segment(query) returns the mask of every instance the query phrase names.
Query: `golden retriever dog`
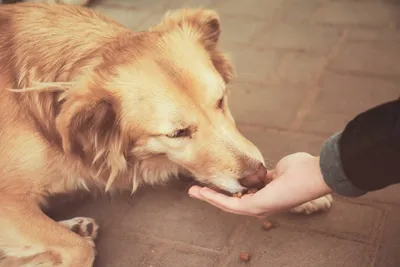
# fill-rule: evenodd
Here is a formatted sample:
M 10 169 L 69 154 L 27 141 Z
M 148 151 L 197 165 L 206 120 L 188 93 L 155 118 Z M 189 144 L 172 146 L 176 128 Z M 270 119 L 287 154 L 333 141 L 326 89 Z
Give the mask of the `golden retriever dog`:
M 167 14 L 161 23 L 145 32 L 135 32 L 89 9 L 75 6 L 22 3 L 10 5 L 0 5 L 0 164 L 0 249 L 3 254 L 18 261 L 19 266 L 68 266 L 81 267 L 92 266 L 95 255 L 94 241 L 98 227 L 92 218 L 77 218 L 60 222 L 53 221 L 42 212 L 40 207 L 50 195 L 74 191 L 81 188 L 102 188 L 106 191 L 124 189 L 134 192 L 141 184 L 158 184 L 180 174 L 193 176 L 197 181 L 233 193 L 254 187 L 260 187 L 267 171 L 260 150 L 238 131 L 228 107 L 227 86 L 233 75 L 233 69 L 230 62 L 217 46 L 221 30 L 219 17 L 214 11 L 201 9 L 184 9 Z M 296 211 L 307 213 L 328 208 L 332 200 L 329 196 L 303 205 Z

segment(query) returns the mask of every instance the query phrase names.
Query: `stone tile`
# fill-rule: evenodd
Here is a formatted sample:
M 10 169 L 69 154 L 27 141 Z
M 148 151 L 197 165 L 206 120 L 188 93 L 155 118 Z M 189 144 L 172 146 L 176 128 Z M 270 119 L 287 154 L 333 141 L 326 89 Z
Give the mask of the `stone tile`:
M 290 1 L 286 1 L 288 2 L 288 6 L 283 13 L 282 17 L 282 21 L 292 23 L 300 23 L 308 21 L 310 21 L 312 17 L 323 4 L 323 1 L 319 0 L 292 0 Z
M 258 0 L 251 0 L 247 1 L 237 0 L 223 0 L 219 1 L 216 1 L 213 7 L 222 14 L 230 15 L 235 16 L 248 16 L 253 18 L 267 20 L 273 17 L 279 10 L 283 5 L 283 0 L 268 1 Z
M 396 30 L 396 29 L 366 28 L 354 28 L 356 29 L 351 29 L 347 37 L 349 40 L 362 41 L 368 41 L 389 42 L 400 42 L 400 31 Z
M 400 95 L 398 82 L 389 79 L 377 78 L 366 76 L 356 76 L 327 72 L 322 78 L 320 91 L 312 107 L 300 127 L 300 131 L 305 132 L 320 133 L 329 135 L 339 131 L 343 130 L 347 123 L 360 113 L 368 109 L 385 102 L 393 100 Z
M 161 1 L 164 3 L 163 10 L 165 11 L 183 8 L 206 8 L 210 7 L 211 4 L 212 6 L 213 0 L 174 0 L 172 1 Z
M 261 232 L 260 227 L 249 227 L 243 235 L 235 241 L 235 246 L 231 256 L 231 260 L 227 266 L 232 267 L 243 266 L 243 262 L 239 260 L 238 256 L 242 251 L 251 253 L 252 258 L 248 265 L 251 266 L 273 266 L 320 267 L 350 267 L 361 266 L 364 246 L 362 243 L 354 242 L 324 235 L 320 235 L 306 232 L 287 229 L 279 227 L 267 232 Z
M 376 43 L 356 42 L 352 42 L 344 45 L 336 59 L 331 63 L 331 68 L 336 70 L 356 72 L 377 75 L 400 75 L 400 66 L 398 63 L 400 59 L 400 53 L 397 43 Z
M 383 215 L 382 211 L 378 209 L 364 205 L 360 205 L 336 200 L 331 208 L 328 212 L 323 213 L 312 216 L 308 216 L 288 214 L 279 215 L 274 218 L 279 224 L 289 225 L 300 230 L 303 229 L 307 229 L 319 231 L 332 234 L 353 240 L 364 242 L 368 241 L 370 236 L 375 229 L 377 221 L 380 220 Z
M 306 95 L 306 88 L 290 86 L 266 85 L 260 85 L 240 83 L 234 83 L 229 90 L 229 105 L 234 117 L 239 124 L 242 123 L 285 129 L 289 128 L 295 117 L 298 109 Z
M 320 111 L 322 112 L 338 114 L 345 114 L 353 117 L 362 112 L 377 105 L 396 99 L 400 96 L 399 83 L 391 80 L 376 78 L 365 76 L 357 76 L 345 75 L 329 72 L 322 78 L 322 87 L 320 92 L 316 99 L 314 106 L 316 112 Z
M 347 24 L 362 25 L 379 26 L 390 25 L 397 22 L 398 18 L 399 7 L 384 1 L 333 1 L 326 4 L 319 10 L 316 16 L 316 21 L 331 24 Z
M 400 246 L 399 240 L 400 232 L 400 208 L 394 208 L 388 215 L 386 219 L 385 227 L 382 238 L 382 242 L 380 247 L 376 261 L 376 267 L 394 267 L 400 265 L 400 256 L 399 252 Z
M 197 200 L 191 199 L 186 192 L 182 193 L 176 193 L 158 188 L 153 190 L 149 189 L 137 205 L 124 217 L 119 226 L 128 232 L 133 233 L 137 232 L 149 236 L 175 241 L 180 241 L 192 245 L 203 247 L 214 250 L 222 250 L 236 226 L 241 220 L 233 215 L 228 214 Z
M 363 196 L 359 199 L 367 199 L 380 202 L 395 204 L 400 205 L 400 193 L 399 195 L 400 189 L 400 185 L 393 185 L 391 186 L 386 188 L 378 191 L 372 192 L 369 193 L 364 196 Z
M 218 254 L 214 253 L 208 253 L 196 251 L 191 250 L 187 248 L 183 248 L 171 247 L 173 248 L 166 249 L 156 258 L 152 260 L 147 261 L 145 266 L 160 267 L 205 267 L 203 266 L 211 267 L 216 266 L 216 262 L 218 261 Z
M 161 22 L 165 15 L 165 11 L 163 10 L 161 11 L 157 11 L 152 13 L 152 15 L 147 18 L 140 23 L 136 29 L 136 30 L 141 31 L 147 30 L 152 27 L 159 24 Z
M 162 8 L 166 6 L 168 2 L 169 1 L 159 0 L 154 0 L 150 1 L 142 0 L 137 0 L 133 1 L 129 0 L 98 0 L 95 6 L 106 6 L 104 7 L 112 6 L 117 7 L 122 9 L 127 8 L 133 9 L 152 10 L 157 10 Z
M 274 167 L 277 162 L 283 157 L 289 154 L 297 152 L 307 152 L 315 155 L 319 155 L 321 145 L 322 145 L 325 140 L 324 138 L 300 134 L 292 134 L 287 132 L 262 130 L 251 127 L 247 127 L 239 124 L 239 128 L 243 134 L 257 146 L 259 147 L 269 167 Z
M 77 217 L 89 217 L 94 218 L 100 227 L 100 231 L 108 231 L 108 230 L 114 222 L 121 220 L 133 207 L 136 202 L 140 199 L 141 195 L 138 194 L 131 197 L 125 196 L 103 197 L 97 198 L 93 198 L 88 200 L 84 203 L 74 203 L 76 209 L 68 213 L 68 218 Z
M 338 41 L 341 35 L 341 30 L 337 28 L 318 25 L 297 23 L 297 24 L 292 23 L 292 24 L 281 23 L 271 28 L 271 30 L 262 34 L 258 34 L 256 38 L 255 45 L 263 46 L 286 49 L 293 49 L 301 51 L 311 51 L 319 54 L 326 55 L 330 53 L 333 47 Z
M 96 6 L 92 8 L 100 13 L 101 13 L 110 18 L 115 20 L 120 23 L 126 27 L 133 29 L 136 29 L 139 24 L 152 14 L 150 10 L 144 11 L 146 10 L 137 10 L 125 9 L 116 7 L 100 6 Z
M 233 63 L 236 70 L 237 77 L 235 79 L 236 81 L 245 82 L 250 82 L 263 83 L 275 75 L 277 66 L 281 57 L 276 51 L 269 49 L 254 49 L 246 47 L 233 46 L 229 46 L 226 50 L 227 53 L 230 54 Z
M 165 15 L 168 11 L 172 11 L 181 8 L 198 8 L 200 7 L 205 8 L 209 8 L 212 3 L 212 0 L 184 0 L 164 1 L 161 0 L 162 4 L 156 9 L 153 9 L 151 16 L 148 17 L 139 25 L 138 30 L 146 30 L 155 25 L 159 24 Z M 142 8 L 146 10 L 150 7 Z
M 262 21 L 256 21 L 250 18 L 238 16 L 237 17 L 221 16 L 221 26 L 222 30 L 221 37 L 222 47 L 226 44 L 242 44 L 247 45 L 251 43 L 254 36 L 258 32 L 267 24 Z
M 335 133 L 343 130 L 346 125 L 354 116 L 347 114 L 328 113 L 320 110 L 313 109 L 309 112 L 301 124 L 299 129 L 301 132 L 305 132 L 325 135 L 327 137 Z
M 153 256 L 156 252 L 157 245 L 143 237 L 132 234 L 127 231 L 127 229 L 121 228 L 108 229 L 109 230 L 101 235 L 96 243 L 97 247 L 97 255 L 94 267 L 114 267 L 139 266 L 148 258 Z
M 307 53 L 299 52 L 292 52 L 284 54 L 278 68 L 274 75 L 269 78 L 272 83 L 307 84 L 315 83 L 320 75 L 325 68 L 327 61 L 325 57 Z

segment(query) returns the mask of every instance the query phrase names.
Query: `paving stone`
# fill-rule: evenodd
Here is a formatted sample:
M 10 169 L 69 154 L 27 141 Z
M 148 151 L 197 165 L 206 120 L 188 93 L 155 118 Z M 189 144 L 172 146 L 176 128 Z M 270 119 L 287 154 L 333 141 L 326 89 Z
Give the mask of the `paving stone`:
M 148 257 L 152 257 L 156 252 L 157 245 L 143 237 L 136 235 L 130 233 L 124 229 L 109 229 L 101 235 L 96 243 L 97 247 L 97 255 L 94 267 L 120 267 L 141 266 L 141 263 L 145 261 Z
M 157 11 L 152 13 L 152 15 L 141 22 L 136 29 L 136 30 L 140 31 L 147 30 L 152 27 L 159 24 L 161 22 L 165 15 L 165 11 L 163 10 L 159 11 Z
M 246 1 L 238 0 L 223 0 L 219 1 L 216 1 L 213 7 L 215 7 L 220 13 L 229 15 L 244 16 L 248 16 L 254 18 L 266 20 L 271 19 L 279 10 L 283 5 L 284 1 L 282 0 L 269 1 L 257 0 L 250 0 Z
M 327 137 L 335 133 L 343 130 L 343 129 L 350 120 L 354 118 L 354 116 L 346 114 L 330 113 L 314 109 L 313 108 L 305 118 L 301 124 L 299 130 L 302 132 L 319 134 L 323 135 Z
M 378 252 L 378 256 L 376 262 L 376 267 L 394 267 L 399 266 L 400 260 L 400 254 L 398 253 L 400 248 L 399 238 L 400 234 L 400 208 L 393 208 L 386 218 L 385 227 L 383 234 L 380 248 Z
M 208 8 L 213 2 L 213 0 L 174 0 L 172 1 L 161 1 L 164 3 L 163 10 L 167 11 L 168 10 L 172 10 L 182 8 Z
M 159 0 L 163 3 L 158 8 L 152 11 L 152 15 L 146 18 L 137 28 L 139 30 L 146 30 L 151 27 L 160 23 L 162 19 L 168 11 L 176 10 L 182 8 L 209 8 L 212 3 L 212 0 L 191 0 L 189 1 L 183 0 L 165 1 Z M 146 9 L 147 11 L 148 7 L 141 7 L 141 9 Z M 150 1 L 147 2 L 150 3 Z
M 292 23 L 300 23 L 310 21 L 312 17 L 322 5 L 323 5 L 324 1 L 318 0 L 290 0 L 292 1 L 287 1 L 289 7 L 285 9 L 282 16 L 282 21 Z
M 235 247 L 231 255 L 231 260 L 227 266 L 231 267 L 242 266 L 244 263 L 239 260 L 239 256 L 240 252 L 249 252 L 252 258 L 248 265 L 251 266 L 271 266 L 320 267 L 350 267 L 361 266 L 364 246 L 362 243 L 350 241 L 329 236 L 288 229 L 282 227 L 278 227 L 267 232 L 262 232 L 259 227 L 248 227 L 243 235 L 235 241 Z
M 256 21 L 250 18 L 242 17 L 232 17 L 221 15 L 221 29 L 222 27 L 221 39 L 220 39 L 223 46 L 226 44 L 242 44 L 247 45 L 251 43 L 253 38 L 257 32 L 259 32 L 266 24 L 262 21 Z
M 229 90 L 229 106 L 237 122 L 249 124 L 266 126 L 275 128 L 286 129 L 290 127 L 296 115 L 297 111 L 305 97 L 306 93 L 306 87 L 271 85 L 261 85 L 241 83 L 234 83 Z
M 329 113 L 353 115 L 353 117 L 362 112 L 377 105 L 396 99 L 400 96 L 399 82 L 394 80 L 370 77 L 366 76 L 358 76 L 346 75 L 329 72 L 327 72 L 322 79 L 320 92 L 316 99 L 314 106 L 316 112 L 320 111 Z
M 280 60 L 281 56 L 275 51 L 270 49 L 253 49 L 246 47 L 234 46 L 230 46 L 225 49 L 227 53 L 231 56 L 234 66 L 236 70 L 237 77 L 234 79 L 237 81 L 244 82 L 248 82 L 263 83 L 267 81 L 276 74 L 276 69 Z
M 105 230 L 112 227 L 113 223 L 117 222 L 122 219 L 125 215 L 127 211 L 131 210 L 138 199 L 140 199 L 140 193 L 131 197 L 119 195 L 111 197 L 107 197 L 91 198 L 82 203 L 76 202 L 71 206 L 75 207 L 68 212 L 64 210 L 64 218 L 59 219 L 67 219 L 75 217 L 87 217 L 94 218 L 99 225 L 101 230 Z
M 400 185 L 393 185 L 384 189 L 373 192 L 371 192 L 360 198 L 363 199 L 367 199 L 376 201 L 380 202 L 396 204 L 396 205 L 400 205 L 400 193 L 399 195 L 400 189 Z
M 329 211 L 312 216 L 308 216 L 288 214 L 283 214 L 275 217 L 276 223 L 289 225 L 295 228 L 315 230 L 323 232 L 327 234 L 331 233 L 338 236 L 361 242 L 367 242 L 370 236 L 376 229 L 377 221 L 380 220 L 383 215 L 382 211 L 376 208 L 370 207 L 365 205 L 353 204 L 346 202 L 336 200 Z
M 341 29 L 319 25 L 296 23 L 281 23 L 271 28 L 269 31 L 257 35 L 256 38 L 255 45 L 286 49 L 293 49 L 301 51 L 311 51 L 319 54 L 326 55 L 330 53 L 333 47 L 338 41 L 342 33 Z
M 216 261 L 217 263 L 219 254 L 213 253 L 208 253 L 190 250 L 191 249 L 184 249 L 175 247 L 171 247 L 173 248 L 165 249 L 156 259 L 147 261 L 145 266 L 160 267 L 176 267 L 179 261 L 179 267 L 205 267 L 203 266 L 211 267 L 216 266 Z
M 357 76 L 327 72 L 322 78 L 320 91 L 312 107 L 300 127 L 300 131 L 314 133 L 331 134 L 343 130 L 346 124 L 357 115 L 362 112 L 377 105 L 393 100 L 399 96 L 399 82 L 395 80 L 362 76 Z
M 100 13 L 101 13 L 110 18 L 115 20 L 125 26 L 132 29 L 136 29 L 138 25 L 148 17 L 151 15 L 151 11 L 124 9 L 112 7 L 104 6 L 95 6 L 93 9 Z
M 397 22 L 398 18 L 398 7 L 390 3 L 383 1 L 333 1 L 325 4 L 318 12 L 316 16 L 316 21 L 333 24 L 349 24 L 360 25 L 381 26 L 390 25 Z
M 337 70 L 364 73 L 371 75 L 385 75 L 390 76 L 400 75 L 400 66 L 398 63 L 400 59 L 400 53 L 397 43 L 376 43 L 353 42 L 345 44 L 337 58 L 332 62 L 331 68 Z
M 130 232 L 136 232 L 147 235 L 174 241 L 179 241 L 214 250 L 222 250 L 233 231 L 241 219 L 236 216 L 228 214 L 199 201 L 191 199 L 186 193 L 177 193 L 175 194 L 170 191 L 166 191 L 158 188 L 147 192 L 140 201 L 140 205 L 135 205 L 123 220 L 121 220 L 120 226 Z
M 400 42 L 400 33 L 399 31 L 395 29 L 365 28 L 357 28 L 355 29 L 351 29 L 347 37 L 349 40 L 364 41 L 389 42 Z
M 321 74 L 325 67 L 327 60 L 325 57 L 307 53 L 301 52 L 290 52 L 283 55 L 277 70 L 274 75 L 270 77 L 271 83 L 278 83 L 301 84 L 307 84 L 316 83 L 317 79 Z
M 154 0 L 150 1 L 144 0 L 137 0 L 133 1 L 131 0 L 99 0 L 99 2 L 94 6 L 102 6 L 106 7 L 113 6 L 122 10 L 128 7 L 131 9 L 154 10 L 152 11 L 158 10 L 163 8 L 167 5 L 169 1 L 159 0 Z
M 277 162 L 283 157 L 289 154 L 297 152 L 307 152 L 315 155 L 319 155 L 321 145 L 322 145 L 325 140 L 324 138 L 300 134 L 295 134 L 279 131 L 264 131 L 251 127 L 247 127 L 239 124 L 239 128 L 241 132 L 258 146 L 270 167 L 274 167 Z

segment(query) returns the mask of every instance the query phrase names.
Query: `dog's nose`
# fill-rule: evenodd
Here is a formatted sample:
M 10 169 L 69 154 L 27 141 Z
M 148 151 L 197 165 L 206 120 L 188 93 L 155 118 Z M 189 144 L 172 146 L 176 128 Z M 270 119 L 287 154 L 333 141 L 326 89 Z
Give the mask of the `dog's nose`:
M 259 189 L 263 188 L 266 184 L 266 180 L 267 170 L 265 166 L 261 163 L 260 164 L 258 168 L 255 172 L 250 175 L 243 177 L 239 179 L 239 183 L 244 187 L 249 188 L 255 188 Z

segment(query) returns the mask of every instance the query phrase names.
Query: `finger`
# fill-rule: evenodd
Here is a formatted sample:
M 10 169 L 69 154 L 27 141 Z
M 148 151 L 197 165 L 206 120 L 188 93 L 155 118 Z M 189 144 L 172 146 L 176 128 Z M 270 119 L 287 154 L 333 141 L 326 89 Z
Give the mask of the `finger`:
M 203 198 L 201 194 L 200 193 L 201 187 L 196 185 L 195 185 L 191 187 L 190 187 L 188 191 L 189 196 L 199 199 L 202 199 Z
M 251 216 L 256 217 L 261 219 L 266 217 L 263 215 L 258 214 L 254 214 L 250 212 L 238 210 L 233 210 L 226 207 L 213 202 L 211 200 L 205 199 L 204 200 L 204 201 L 213 206 L 228 213 L 239 215 Z
M 199 190 L 199 194 L 201 195 L 204 200 L 210 201 L 226 208 L 236 210 L 240 205 L 239 200 L 238 202 L 239 198 L 235 197 L 230 197 L 223 194 L 221 194 L 209 188 L 205 187 Z
M 222 205 L 220 205 L 211 200 L 204 197 L 200 192 L 201 189 L 202 191 L 202 188 L 198 186 L 192 186 L 189 190 L 189 192 L 188 192 L 190 196 L 206 202 L 226 212 L 230 213 L 239 214 L 239 213 L 233 210 L 228 209 Z M 214 190 L 209 189 L 212 191 Z M 216 191 L 215 193 L 217 193 Z
M 249 199 L 255 194 L 246 195 L 241 198 L 233 197 L 229 197 L 225 195 L 219 193 L 211 189 L 206 187 L 192 186 L 189 190 L 189 194 L 190 196 L 206 202 L 226 212 L 235 214 L 242 215 L 254 216 L 259 218 L 263 218 L 265 217 L 253 203 L 258 203 Z
M 276 178 L 276 169 L 272 169 L 274 170 L 267 171 L 266 178 L 267 181 L 269 182 Z
M 216 205 L 222 207 L 226 210 L 229 210 L 237 214 L 256 215 L 260 215 L 258 204 L 259 201 L 256 201 L 256 194 L 245 195 L 241 198 L 234 197 L 230 197 L 216 192 L 208 188 L 201 188 L 199 192 L 202 196 L 204 200 L 211 204 Z

